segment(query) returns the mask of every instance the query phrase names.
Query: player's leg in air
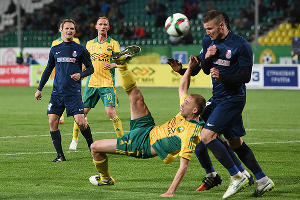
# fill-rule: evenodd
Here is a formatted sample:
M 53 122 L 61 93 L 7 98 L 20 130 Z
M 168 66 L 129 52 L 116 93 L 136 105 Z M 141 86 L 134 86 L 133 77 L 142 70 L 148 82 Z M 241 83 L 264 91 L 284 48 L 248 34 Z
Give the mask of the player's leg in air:
M 131 46 L 126 48 L 122 51 L 113 57 L 114 61 L 118 64 L 118 66 L 121 76 L 122 83 L 121 84 L 127 93 L 129 97 L 131 110 L 131 119 L 136 119 L 148 115 L 149 111 L 144 102 L 142 94 L 136 86 L 136 82 L 131 71 L 128 69 L 127 62 L 136 54 L 140 52 L 140 47 L 136 46 Z M 115 181 L 110 175 L 108 168 L 108 158 L 106 153 L 116 153 L 117 139 L 107 139 L 103 140 L 99 140 L 94 142 L 91 147 L 91 151 L 93 158 L 94 163 L 96 168 L 100 175 L 90 176 L 89 181 L 94 185 L 113 185 Z

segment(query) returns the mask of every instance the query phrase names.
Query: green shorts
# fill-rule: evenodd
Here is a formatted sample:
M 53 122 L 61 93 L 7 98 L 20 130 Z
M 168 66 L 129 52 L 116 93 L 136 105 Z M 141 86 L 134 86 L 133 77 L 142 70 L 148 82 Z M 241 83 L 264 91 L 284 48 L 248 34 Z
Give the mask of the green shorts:
M 118 100 L 116 96 L 115 90 L 113 87 L 95 88 L 86 86 L 84 91 L 83 98 L 83 103 L 84 107 L 93 108 L 95 107 L 101 97 L 101 99 L 105 107 L 111 106 L 115 107 L 118 103 Z
M 154 120 L 151 115 L 151 114 L 146 115 L 146 116 L 133 120 L 130 121 L 130 131 L 125 134 L 121 137 L 117 139 L 116 153 L 123 154 L 131 156 L 138 158 L 144 158 L 144 159 L 153 157 L 151 154 L 151 150 L 149 133 L 155 125 Z

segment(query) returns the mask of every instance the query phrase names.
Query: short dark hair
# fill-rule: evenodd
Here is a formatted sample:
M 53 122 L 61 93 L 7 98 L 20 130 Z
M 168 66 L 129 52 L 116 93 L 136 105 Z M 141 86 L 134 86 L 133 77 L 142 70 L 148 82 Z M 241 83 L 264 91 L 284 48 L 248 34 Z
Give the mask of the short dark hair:
M 204 15 L 203 20 L 202 18 L 203 23 L 208 23 L 206 22 L 210 21 L 214 19 L 217 19 L 218 24 L 219 23 L 223 21 L 224 21 L 226 26 L 230 31 L 230 20 L 227 14 L 224 12 L 219 11 L 215 10 L 211 10 L 209 11 Z
M 199 115 L 203 114 L 206 104 L 206 101 L 204 97 L 198 94 L 190 94 L 190 96 L 194 99 L 197 106 L 198 112 L 195 114 Z

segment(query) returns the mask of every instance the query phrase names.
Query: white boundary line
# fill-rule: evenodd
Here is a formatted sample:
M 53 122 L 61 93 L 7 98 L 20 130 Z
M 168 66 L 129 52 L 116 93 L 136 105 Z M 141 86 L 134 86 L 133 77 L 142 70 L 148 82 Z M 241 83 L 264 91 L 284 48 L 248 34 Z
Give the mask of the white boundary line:
M 24 155 L 28 155 L 45 154 L 56 154 L 56 152 L 17 152 L 19 153 L 14 153 L 0 154 L 0 156 L 13 156 Z M 277 141 L 273 142 L 260 142 L 248 143 L 246 144 L 255 145 L 272 144 L 287 144 L 300 143 L 300 140 L 295 140 L 293 141 L 283 141 L 275 142 Z M 66 151 L 65 153 L 81 152 L 85 152 L 83 151 Z M 88 151 L 87 149 L 86 151 Z
M 247 129 L 245 130 L 251 132 L 255 131 L 270 132 L 299 132 L 300 135 L 300 129 Z M 44 135 L 35 135 L 19 136 L 0 136 L 0 139 L 7 139 L 20 138 L 24 138 L 41 137 L 50 137 L 50 134 L 45 134 L 47 135 L 42 134 Z M 106 133 L 110 134 L 114 134 L 116 132 L 92 132 L 92 134 L 106 134 Z M 64 135 L 72 135 L 71 133 L 69 134 L 61 134 Z M 126 132 L 128 131 L 123 131 Z
M 19 136 L 6 136 L 0 137 L 0 139 L 6 139 L 21 138 L 25 138 L 40 137 L 51 137 L 50 134 L 51 133 L 44 135 L 35 135 Z M 103 134 L 107 133 L 111 134 L 116 132 L 92 132 L 92 134 Z M 65 135 L 72 135 L 72 133 L 68 134 L 62 134 L 62 136 Z

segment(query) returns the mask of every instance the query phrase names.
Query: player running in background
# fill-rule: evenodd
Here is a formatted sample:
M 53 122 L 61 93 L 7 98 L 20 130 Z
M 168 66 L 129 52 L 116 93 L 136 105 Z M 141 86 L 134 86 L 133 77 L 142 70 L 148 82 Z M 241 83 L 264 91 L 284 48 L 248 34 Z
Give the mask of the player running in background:
M 89 148 L 93 141 L 89 125 L 86 122 L 84 116 L 84 109 L 82 101 L 81 88 L 81 79 L 93 73 L 94 69 L 88 51 L 82 46 L 74 42 L 73 38 L 76 32 L 75 28 L 76 26 L 75 22 L 70 19 L 64 19 L 61 26 L 62 28 L 61 32 L 63 42 L 62 43 L 51 48 L 49 55 L 48 63 L 42 75 L 41 81 L 35 94 L 36 100 L 41 100 L 42 94 L 41 92 L 55 66 L 55 75 L 52 92 L 47 111 L 49 119 L 50 132 L 53 143 L 57 153 L 57 157 L 52 162 L 60 162 L 66 160 L 63 151 L 61 143 L 61 136 L 59 128 L 58 130 L 59 119 L 65 108 L 68 116 L 73 116 L 87 142 Z M 82 64 L 86 65 L 86 70 L 82 72 Z
M 250 44 L 243 38 L 233 33 L 230 29 L 228 16 L 224 13 L 214 10 L 207 12 L 204 16 L 202 21 L 207 35 L 203 38 L 202 45 L 202 49 L 199 56 L 202 65 L 193 71 L 197 74 L 202 67 L 205 74 L 211 74 L 213 86 L 213 96 L 208 102 L 206 109 L 210 110 L 209 116 L 201 133 L 202 142 L 208 147 L 219 161 L 229 172 L 231 176 L 231 183 L 224 195 L 223 198 L 229 197 L 237 192 L 248 184 L 247 178 L 239 172 L 238 168 L 234 163 L 225 147 L 217 138 L 218 133 L 222 133 L 228 141 L 229 145 L 235 152 L 248 169 L 252 171 L 256 178 L 257 186 L 253 194 L 255 196 L 260 196 L 273 189 L 275 185 L 271 179 L 267 177 L 260 167 L 252 151 L 241 138 L 246 134 L 243 124 L 242 116 L 242 112 L 246 102 L 246 90 L 245 83 L 249 82 L 251 78 L 252 67 L 253 63 L 253 55 Z
M 55 46 L 62 43 L 63 42 L 62 37 L 61 35 L 60 37 L 53 41 L 51 45 L 51 47 Z M 60 118 L 59 123 L 60 124 L 64 124 L 64 119 L 65 111 L 64 111 Z M 73 40 L 75 42 L 78 44 L 80 44 L 80 40 L 78 38 L 74 37 Z M 59 32 L 61 33 L 62 28 L 61 24 L 62 25 L 61 23 L 59 27 Z M 78 140 L 78 135 L 77 133 L 77 137 L 76 136 L 75 134 L 75 138 L 77 138 L 77 140 Z M 77 129 L 79 129 L 78 125 L 77 124 Z M 73 137 L 74 139 L 74 134 Z
M 117 153 L 144 159 L 153 157 L 158 155 L 165 163 L 171 163 L 179 154 L 180 158 L 180 165 L 176 174 L 167 192 L 160 195 L 163 197 L 169 197 L 173 196 L 175 191 L 179 185 L 187 171 L 189 162 L 192 157 L 195 147 L 200 141 L 200 132 L 204 123 L 199 116 L 203 112 L 205 105 L 205 100 L 201 95 L 193 94 L 189 95 L 187 94 L 190 82 L 190 77 L 192 69 L 197 63 L 196 57 L 191 57 L 189 63 L 189 67 L 181 80 L 179 87 L 179 95 L 181 108 L 181 112 L 164 124 L 160 126 L 156 126 L 150 112 L 145 104 L 142 94 L 136 85 L 136 81 L 126 64 L 121 61 L 134 54 L 136 47 L 134 46 L 126 49 L 116 56 L 119 70 L 121 75 L 122 85 L 124 89 L 127 93 L 130 101 L 131 118 L 130 125 L 130 131 L 116 139 L 107 139 L 95 141 L 91 146 L 91 150 L 95 166 L 100 175 L 91 176 L 89 180 L 94 185 L 113 185 L 115 181 L 111 176 L 108 169 L 108 158 L 106 153 Z
M 100 98 L 104 104 L 105 110 L 109 118 L 112 122 L 115 131 L 119 137 L 123 135 L 122 123 L 118 116 L 116 112 L 115 107 L 118 103 L 115 87 L 115 69 L 117 66 L 117 64 L 112 62 L 111 58 L 114 53 L 120 52 L 119 43 L 107 35 L 110 28 L 109 20 L 105 17 L 99 17 L 96 23 L 95 27 L 98 32 L 98 36 L 92 40 L 88 41 L 86 45 L 86 49 L 90 52 L 92 63 L 94 67 L 94 72 L 88 79 L 83 95 L 84 111 L 86 117 L 90 110 L 96 106 Z M 73 139 L 70 145 L 69 149 L 77 150 L 76 149 L 78 141 Z M 73 135 L 75 131 L 73 128 Z M 74 126 L 75 128 L 75 121 Z

